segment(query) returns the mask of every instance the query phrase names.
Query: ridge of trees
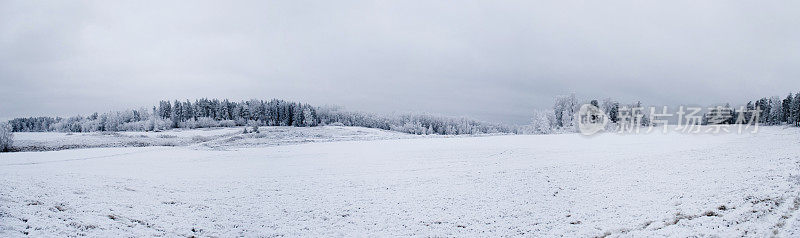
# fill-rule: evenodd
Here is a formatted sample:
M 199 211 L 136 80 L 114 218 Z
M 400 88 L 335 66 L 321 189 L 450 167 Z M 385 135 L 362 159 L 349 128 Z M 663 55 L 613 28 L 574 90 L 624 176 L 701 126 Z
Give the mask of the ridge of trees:
M 619 119 L 620 109 L 625 108 L 643 108 L 642 104 L 638 101 L 631 104 L 622 104 L 610 98 L 606 98 L 599 102 L 595 100 L 580 102 L 576 99 L 575 94 L 555 96 L 552 110 L 539 110 L 535 111 L 530 125 L 522 127 L 518 132 L 523 133 L 541 134 L 577 132 L 577 123 L 575 115 L 580 106 L 587 103 L 599 107 L 606 115 L 610 121 L 607 129 L 614 129 Z M 759 125 L 788 125 L 800 127 L 800 93 L 790 93 L 784 98 L 776 96 L 760 98 L 754 101 L 750 101 L 742 108 L 731 107 L 729 103 L 718 108 L 712 108 L 702 117 L 701 124 L 709 124 L 709 115 L 722 116 L 727 119 L 713 123 L 724 124 L 733 124 L 737 122 L 746 124 L 755 123 L 750 121 L 753 117 Z M 641 126 L 649 125 L 649 109 L 632 113 L 640 113 L 642 117 Z M 759 113 L 754 118 L 753 112 Z M 634 118 L 638 115 L 630 115 Z
M 154 107 L 102 113 L 94 113 L 85 117 L 80 115 L 66 118 L 56 117 L 38 117 L 16 118 L 9 121 L 13 132 L 38 132 L 47 131 L 70 132 L 119 131 L 157 131 L 175 128 L 192 128 L 250 126 L 291 126 L 300 127 L 326 125 L 357 126 L 390 130 L 414 134 L 438 134 L 447 135 L 515 132 L 512 128 L 461 117 L 461 118 L 438 116 L 427 114 L 408 114 L 392 116 L 347 111 L 331 107 L 316 107 L 306 104 L 276 99 L 266 101 L 253 99 L 239 102 L 227 100 L 201 98 L 194 101 L 161 101 Z

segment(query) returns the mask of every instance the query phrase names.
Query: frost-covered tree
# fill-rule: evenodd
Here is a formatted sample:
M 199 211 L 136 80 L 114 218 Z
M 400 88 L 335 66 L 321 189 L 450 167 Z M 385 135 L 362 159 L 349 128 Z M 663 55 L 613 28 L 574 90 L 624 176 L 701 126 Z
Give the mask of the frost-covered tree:
M 790 104 L 790 123 L 796 126 L 800 126 L 800 92 L 796 93 L 793 99 Z
M 182 115 L 183 115 L 181 103 L 177 100 L 176 100 L 171 109 L 170 118 L 171 125 L 170 123 L 170 128 L 177 128 L 179 123 L 182 121 Z
M 779 125 L 784 123 L 796 126 L 800 126 L 800 92 L 796 93 L 789 93 L 785 99 L 775 96 L 767 98 L 765 97 L 754 101 L 750 101 L 747 105 L 747 110 L 741 113 L 745 118 L 739 121 L 750 123 L 758 123 L 764 125 Z M 753 111 L 758 111 L 759 115 L 752 115 Z M 759 120 L 754 122 L 750 121 L 753 117 Z
M 309 106 L 308 106 L 303 109 L 303 116 L 304 120 L 303 122 L 304 126 L 316 126 L 316 116 L 313 110 L 314 109 Z
M 248 106 L 246 105 L 241 105 L 240 116 L 243 119 L 247 121 L 254 119 L 252 118 L 250 110 Z M 243 102 L 242 104 L 244 104 Z
M 759 117 L 759 121 L 761 124 L 768 125 L 772 125 L 771 108 L 771 104 L 768 98 L 763 98 L 759 100 L 757 104 L 757 108 L 760 108 L 761 111 Z
M 553 114 L 549 112 L 540 110 L 534 112 L 533 121 L 532 119 L 531 129 L 532 129 L 531 133 L 538 134 L 547 134 L 551 133 L 553 128 L 555 119 Z
M 638 108 L 638 112 L 634 112 L 639 114 L 632 115 L 635 116 L 640 116 L 641 118 L 640 120 L 641 126 L 646 126 L 650 125 L 649 117 L 649 110 L 647 110 L 645 106 L 642 105 L 640 101 L 637 101 L 633 106 L 632 104 L 633 108 Z
M 555 118 L 556 123 L 556 127 L 565 129 L 570 130 L 574 127 L 574 116 L 576 112 L 577 100 L 576 102 L 575 93 L 568 96 L 556 96 L 553 110 Z
M 507 127 L 478 121 L 472 119 L 413 114 L 403 115 L 383 115 L 322 109 L 305 104 L 275 99 L 269 101 L 257 100 L 234 102 L 226 100 L 200 98 L 194 101 L 179 102 L 161 101 L 150 109 L 143 109 L 109 112 L 87 117 L 77 116 L 66 118 L 18 118 L 11 120 L 13 131 L 54 131 L 77 132 L 106 131 L 144 131 L 163 130 L 175 127 L 189 128 L 251 125 L 311 126 L 337 124 L 351 126 L 359 126 L 412 133 L 429 134 L 509 133 L 515 131 Z
M 155 131 L 157 128 L 157 122 L 156 122 L 158 115 L 156 114 L 158 114 L 155 107 L 153 108 L 153 112 L 151 115 L 146 128 L 144 129 L 147 131 Z
M 0 152 L 7 152 L 11 150 L 13 145 L 13 129 L 10 123 L 4 122 L 0 122 Z
M 304 117 L 303 112 L 302 105 L 298 105 L 293 107 L 292 108 L 292 126 L 304 126 L 303 121 L 304 123 Z
M 781 124 L 782 122 L 781 118 L 783 118 L 783 114 L 782 101 L 778 96 L 774 96 L 769 99 L 770 106 L 771 112 L 770 110 L 769 118 L 770 124 L 777 125 Z
M 194 118 L 194 109 L 192 103 L 187 100 L 182 105 L 182 120 L 180 121 L 184 121 Z
M 571 129 L 575 128 L 575 124 L 573 120 L 573 116 L 569 110 L 563 110 L 561 113 L 561 120 L 559 124 L 561 125 L 561 129 L 562 129 L 566 131 L 574 131 Z
M 603 99 L 603 101 L 601 105 L 602 107 L 601 108 L 605 113 L 610 121 L 610 122 L 614 123 L 618 121 L 619 104 L 618 102 L 613 100 L 610 98 L 605 98 L 607 99 Z
M 41 132 L 50 130 L 50 125 L 58 122 L 58 118 L 48 117 L 31 117 L 27 118 L 16 118 L 9 121 L 9 123 L 12 127 L 13 132 Z
M 158 111 L 157 115 L 161 118 L 163 119 L 170 118 L 172 110 L 171 104 L 170 101 L 160 101 L 159 104 Z
M 785 123 L 792 124 L 789 120 L 791 107 L 791 103 L 793 99 L 793 94 L 791 93 L 790 92 L 786 98 L 782 100 L 782 114 L 781 121 Z
M 217 115 L 217 119 L 220 120 L 228 120 L 232 119 L 229 105 L 230 103 L 226 98 L 225 100 L 219 103 L 217 110 L 218 111 Z

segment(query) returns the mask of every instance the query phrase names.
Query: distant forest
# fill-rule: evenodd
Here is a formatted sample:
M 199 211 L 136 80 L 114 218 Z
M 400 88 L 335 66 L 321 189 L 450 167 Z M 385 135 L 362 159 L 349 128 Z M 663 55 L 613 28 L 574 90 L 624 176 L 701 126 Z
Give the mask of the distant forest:
M 157 131 L 175 128 L 195 128 L 249 126 L 282 126 L 309 127 L 325 125 L 357 126 L 390 130 L 414 134 L 438 134 L 445 135 L 499 133 L 514 133 L 513 128 L 462 117 L 458 118 L 425 114 L 383 115 L 346 111 L 336 108 L 315 107 L 308 104 L 299 103 L 276 99 L 266 101 L 253 99 L 246 101 L 236 102 L 228 100 L 210 99 L 203 98 L 193 101 L 163 101 L 149 109 L 145 108 L 92 114 L 88 116 L 58 117 L 40 117 L 18 118 L 9 121 L 14 132 L 42 132 L 46 131 L 69 132 L 120 131 Z
M 516 127 L 484 122 L 464 117 L 449 117 L 424 114 L 383 115 L 368 113 L 347 111 L 332 107 L 316 107 L 311 105 L 276 99 L 266 101 L 253 99 L 246 101 L 235 102 L 225 99 L 198 99 L 194 101 L 160 101 L 155 107 L 93 114 L 88 116 L 58 117 L 40 117 L 18 118 L 9 121 L 13 132 L 42 132 L 47 131 L 70 132 L 119 131 L 159 131 L 174 128 L 195 128 L 249 126 L 281 126 L 310 127 L 324 125 L 357 126 L 382 129 L 420 135 L 427 134 L 453 135 L 466 134 L 507 133 L 532 134 L 566 133 L 575 132 L 577 123 L 575 115 L 579 107 L 585 103 L 591 104 L 601 108 L 612 122 L 610 128 L 614 127 L 621 107 L 630 108 L 645 107 L 639 102 L 622 104 L 610 98 L 580 102 L 572 95 L 555 97 L 553 109 L 534 111 L 530 125 Z M 741 114 L 736 111 L 741 109 L 734 107 L 721 112 L 731 113 L 723 123 L 730 124 L 737 122 L 750 123 L 751 111 L 758 111 L 757 122 L 762 125 L 787 125 L 800 126 L 800 93 L 789 93 L 785 98 L 774 96 L 751 101 L 746 104 L 746 118 L 738 118 Z M 649 125 L 649 110 L 638 111 L 642 119 L 642 125 Z M 704 116 L 703 124 L 708 123 Z
M 649 108 L 644 106 L 638 101 L 634 103 L 624 104 L 610 98 L 580 102 L 573 93 L 572 95 L 560 96 L 555 97 L 553 108 L 549 110 L 541 110 L 535 111 L 530 125 L 521 127 L 517 131 L 521 133 L 540 134 L 577 132 L 577 122 L 576 113 L 582 104 L 591 104 L 601 109 L 611 121 L 606 130 L 613 131 L 619 119 L 621 109 L 642 108 L 641 112 L 628 110 L 629 118 L 641 117 L 641 125 L 646 126 L 650 124 L 650 113 Z M 712 124 L 732 124 L 736 123 L 747 124 L 757 123 L 761 125 L 783 125 L 800 126 L 800 92 L 795 94 L 790 93 L 784 98 L 776 96 L 761 98 L 757 100 L 748 102 L 741 107 L 732 107 L 727 104 L 717 109 L 713 109 L 702 115 L 702 120 L 698 121 L 699 124 L 709 124 L 709 115 L 721 116 L 726 119 Z M 758 112 L 758 115 L 753 115 L 752 112 Z M 656 110 L 662 110 L 658 106 Z M 751 119 L 758 119 L 752 122 Z

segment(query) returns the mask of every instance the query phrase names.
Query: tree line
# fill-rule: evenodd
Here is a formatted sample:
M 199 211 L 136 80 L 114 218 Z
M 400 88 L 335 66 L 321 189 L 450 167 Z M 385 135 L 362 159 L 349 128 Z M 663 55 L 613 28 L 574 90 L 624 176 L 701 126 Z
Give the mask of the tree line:
M 556 96 L 552 109 L 535 111 L 530 125 L 514 127 L 484 122 L 468 118 L 440 116 L 428 114 L 410 114 L 386 115 L 348 111 L 335 107 L 315 107 L 307 104 L 275 99 L 266 101 L 254 99 L 236 102 L 226 99 L 221 100 L 204 98 L 193 101 L 161 101 L 154 107 L 102 113 L 94 113 L 88 116 L 56 117 L 30 117 L 12 119 L 2 127 L 9 128 L 2 140 L 11 141 L 10 132 L 43 132 L 48 131 L 69 132 L 122 131 L 157 131 L 175 128 L 194 128 L 248 126 L 293 126 L 298 127 L 327 125 L 356 126 L 396 131 L 413 134 L 435 134 L 446 135 L 500 133 L 530 133 L 539 134 L 575 132 L 577 123 L 575 115 L 582 104 L 589 103 L 601 109 L 610 120 L 609 127 L 614 127 L 620 118 L 620 110 L 643 107 L 640 102 L 624 104 L 610 98 L 580 102 L 572 95 Z M 773 96 L 750 101 L 744 106 L 745 111 L 740 113 L 741 108 L 733 108 L 727 105 L 725 110 L 711 110 L 703 117 L 702 124 L 708 124 L 708 115 L 728 114 L 726 120 L 716 123 L 751 123 L 750 118 L 757 118 L 757 123 L 764 125 L 787 125 L 800 126 L 800 93 L 790 93 L 784 98 Z M 647 110 L 627 111 L 628 117 L 640 117 L 642 126 L 650 124 Z
M 794 94 L 790 92 L 784 99 L 778 96 L 766 97 L 761 98 L 754 101 L 750 101 L 740 108 L 732 107 L 728 104 L 724 106 L 710 109 L 704 116 L 702 124 L 733 124 L 737 123 L 746 124 L 750 124 L 757 123 L 761 125 L 785 125 L 800 126 L 800 92 Z M 718 120 L 715 122 L 710 122 L 710 115 L 724 118 L 724 120 Z M 753 114 L 758 112 L 758 116 Z
M 253 99 L 239 102 L 235 101 L 203 98 L 193 101 L 161 101 L 150 109 L 145 108 L 92 114 L 85 117 L 80 115 L 65 118 L 57 117 L 33 117 L 13 119 L 9 122 L 13 132 L 41 132 L 46 131 L 69 132 L 118 131 L 157 131 L 175 128 L 191 128 L 248 126 L 282 126 L 309 127 L 323 125 L 357 126 L 383 129 L 415 134 L 439 134 L 446 135 L 492 133 L 511 133 L 515 131 L 511 128 L 466 118 L 459 118 L 421 114 L 384 115 L 347 111 L 334 107 L 315 107 L 307 104 L 275 99 L 267 101 Z
M 749 109 L 754 108 L 758 108 L 760 111 L 760 115 L 758 118 L 760 124 L 769 125 L 778 125 L 787 124 L 795 126 L 800 126 L 800 92 L 794 94 L 790 93 L 783 99 L 777 96 L 767 98 L 763 98 L 753 101 L 748 102 L 746 107 Z
M 535 111 L 530 125 L 524 126 L 519 129 L 519 133 L 532 134 L 569 133 L 577 132 L 578 120 L 576 115 L 581 106 L 585 104 L 590 104 L 598 108 L 603 111 L 609 120 L 609 122 L 607 130 L 611 130 L 621 120 L 628 120 L 632 118 L 638 118 L 637 122 L 642 126 L 646 126 L 650 124 L 649 117 L 649 111 L 645 110 L 632 110 L 638 108 L 644 108 L 641 102 L 637 101 L 633 103 L 625 104 L 611 98 L 605 98 L 600 101 L 596 100 L 580 101 L 576 98 L 575 94 L 555 96 L 552 109 L 548 110 L 539 110 Z
M 523 133 L 544 134 L 577 132 L 577 121 L 576 114 L 581 105 L 590 104 L 599 108 L 605 113 L 609 120 L 608 129 L 614 129 L 621 118 L 620 114 L 622 109 L 627 113 L 625 118 L 641 118 L 640 125 L 645 126 L 650 125 L 649 116 L 649 109 L 636 111 L 631 108 L 645 108 L 639 101 L 628 104 L 622 104 L 615 100 L 610 98 L 603 99 L 602 101 L 594 100 L 579 102 L 574 95 L 555 96 L 552 110 L 539 110 L 535 111 L 530 125 L 521 127 L 518 132 Z M 785 125 L 800 126 L 800 92 L 796 93 L 790 93 L 784 98 L 776 96 L 762 98 L 748 102 L 740 108 L 732 107 L 728 104 L 717 108 L 712 108 L 701 115 L 701 120 L 697 124 L 732 124 L 737 123 L 748 124 L 757 123 L 761 125 Z M 723 118 L 722 120 L 711 120 L 712 117 Z M 754 119 L 758 121 L 750 121 Z

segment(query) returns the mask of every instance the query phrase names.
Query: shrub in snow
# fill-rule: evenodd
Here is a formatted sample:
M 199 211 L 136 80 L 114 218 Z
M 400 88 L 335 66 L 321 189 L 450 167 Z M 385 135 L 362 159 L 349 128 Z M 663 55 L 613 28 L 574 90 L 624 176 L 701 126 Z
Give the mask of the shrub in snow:
M 197 128 L 197 121 L 193 118 L 191 118 L 183 122 L 179 122 L 179 127 L 184 128 L 194 129 Z
M 243 118 L 239 118 L 235 120 L 236 124 L 236 126 L 246 126 L 248 121 L 248 120 Z
M 192 142 L 197 143 L 210 141 L 212 138 L 207 137 L 198 135 L 196 136 L 194 136 L 190 139 L 192 139 Z
M 112 136 L 121 137 L 122 135 L 120 133 L 116 132 L 102 132 L 98 133 L 98 134 L 106 136 Z M 73 133 L 69 133 L 66 135 L 70 135 Z
M 262 125 L 257 121 L 253 120 L 248 120 L 246 125 L 249 127 L 258 126 Z
M 0 124 L 0 152 L 5 152 L 10 151 L 13 144 L 13 137 L 12 128 L 10 124 L 5 122 L 1 123 Z
M 251 120 L 250 120 L 247 125 L 248 126 L 252 128 L 251 131 L 253 133 L 260 133 L 259 129 L 259 125 L 260 125 L 257 121 Z
M 219 124 L 213 118 L 207 117 L 201 117 L 197 119 L 196 127 L 203 128 L 215 127 Z
M 251 138 L 267 138 L 269 135 L 266 133 L 254 133 L 256 134 L 251 134 Z
M 217 126 L 220 127 L 234 127 L 236 126 L 236 122 L 232 120 L 220 120 Z
M 131 122 L 122 124 L 117 126 L 115 130 L 122 131 L 143 131 L 152 130 L 150 121 L 138 121 L 136 122 Z
M 159 131 L 166 130 L 172 128 L 171 126 L 172 122 L 170 120 L 162 119 L 155 119 L 154 122 L 154 126 L 153 131 Z

